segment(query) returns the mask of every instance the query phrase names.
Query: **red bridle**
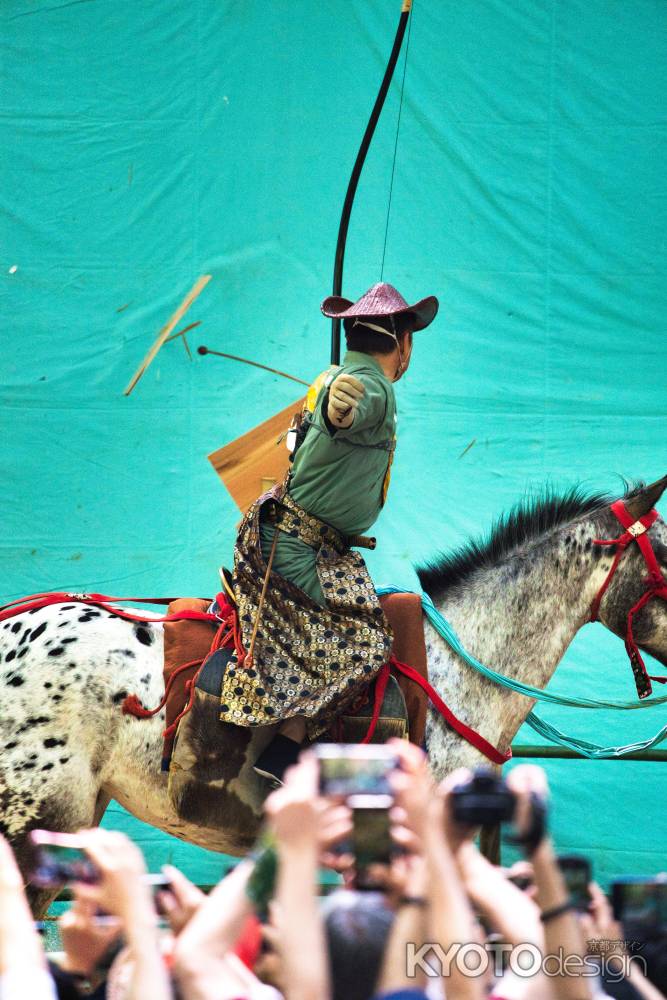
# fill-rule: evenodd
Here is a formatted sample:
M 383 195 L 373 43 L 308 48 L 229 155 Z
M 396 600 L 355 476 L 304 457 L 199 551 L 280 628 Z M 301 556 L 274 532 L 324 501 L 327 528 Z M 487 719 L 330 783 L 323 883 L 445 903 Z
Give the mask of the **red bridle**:
M 655 509 L 635 521 L 621 499 L 611 505 L 611 510 L 625 530 L 618 538 L 605 540 L 595 539 L 593 543 L 604 546 L 616 546 L 616 552 L 614 560 L 607 576 L 592 604 L 590 618 L 591 623 L 598 620 L 601 601 L 617 569 L 624 552 L 632 542 L 636 542 L 642 554 L 648 569 L 647 585 L 644 593 L 628 613 L 625 645 L 631 664 L 639 698 L 647 698 L 652 692 L 651 680 L 661 683 L 667 683 L 667 677 L 659 677 L 648 674 L 644 662 L 633 635 L 633 618 L 652 599 L 657 597 L 667 601 L 667 581 L 660 568 L 649 537 L 648 532 L 659 516 Z

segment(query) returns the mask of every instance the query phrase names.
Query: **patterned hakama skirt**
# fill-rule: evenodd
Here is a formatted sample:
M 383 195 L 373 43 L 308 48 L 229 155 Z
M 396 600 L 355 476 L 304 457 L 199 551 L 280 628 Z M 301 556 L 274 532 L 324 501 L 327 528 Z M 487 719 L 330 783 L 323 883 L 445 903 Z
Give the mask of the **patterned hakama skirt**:
M 329 728 L 337 716 L 359 696 L 390 656 L 392 634 L 362 556 L 350 548 L 350 540 L 297 505 L 282 486 L 276 486 L 252 505 L 241 523 L 236 543 L 233 582 L 244 656 L 235 654 L 226 668 L 221 689 L 220 720 L 242 726 L 267 726 L 298 715 L 305 718 L 310 740 Z M 326 600 L 325 607 L 314 602 L 302 589 L 272 570 L 262 599 L 267 572 L 267 563 L 262 554 L 260 542 L 260 519 L 266 519 L 290 537 L 298 538 L 315 550 L 317 574 Z

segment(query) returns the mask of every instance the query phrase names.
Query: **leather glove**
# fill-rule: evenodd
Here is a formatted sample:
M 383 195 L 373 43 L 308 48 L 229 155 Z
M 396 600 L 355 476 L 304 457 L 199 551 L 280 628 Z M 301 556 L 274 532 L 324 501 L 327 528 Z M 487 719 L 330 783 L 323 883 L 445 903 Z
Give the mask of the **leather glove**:
M 350 374 L 342 373 L 332 381 L 329 391 L 329 400 L 327 410 L 328 419 L 335 427 L 342 428 L 350 427 L 353 423 L 359 402 L 365 393 L 365 388 L 362 382 Z

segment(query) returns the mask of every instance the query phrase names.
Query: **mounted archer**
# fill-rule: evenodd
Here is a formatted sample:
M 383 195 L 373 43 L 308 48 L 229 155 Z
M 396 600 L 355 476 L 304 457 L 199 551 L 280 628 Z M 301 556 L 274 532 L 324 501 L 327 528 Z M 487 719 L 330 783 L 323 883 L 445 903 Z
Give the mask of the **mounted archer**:
M 251 506 L 240 527 L 235 548 L 233 587 L 238 609 L 243 652 L 236 652 L 224 672 L 220 719 L 238 726 L 276 726 L 277 734 L 255 763 L 259 773 L 277 781 L 297 756 L 302 741 L 319 736 L 376 676 L 390 655 L 392 636 L 362 556 L 352 546 L 373 547 L 375 541 L 362 537 L 378 517 L 386 497 L 395 443 L 396 405 L 393 385 L 409 368 L 414 332 L 426 328 L 436 316 L 439 302 L 432 295 L 410 306 L 393 286 L 383 283 L 374 286 L 356 302 L 333 295 L 321 304 L 324 315 L 343 319 L 348 349 L 341 367 L 333 366 L 324 376 L 305 435 L 286 482 L 263 495 Z

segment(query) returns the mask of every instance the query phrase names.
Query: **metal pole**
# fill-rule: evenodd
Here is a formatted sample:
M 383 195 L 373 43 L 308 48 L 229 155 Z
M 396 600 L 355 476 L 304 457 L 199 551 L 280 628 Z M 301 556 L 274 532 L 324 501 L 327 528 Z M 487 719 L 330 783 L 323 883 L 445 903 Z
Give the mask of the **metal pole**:
M 588 760 L 572 750 L 567 748 L 556 746 L 528 745 L 513 745 L 512 750 L 513 758 L 561 759 Z M 622 761 L 629 760 L 656 761 L 667 761 L 667 749 L 652 749 L 634 752 L 618 758 L 602 758 L 606 760 L 613 760 Z
M 545 745 L 513 745 L 512 750 L 513 759 L 537 759 L 588 760 L 572 750 L 564 747 Z M 500 864 L 500 825 L 495 825 L 481 830 L 480 841 L 480 848 L 485 857 L 494 864 Z M 608 758 L 617 761 L 636 760 L 650 762 L 667 761 L 667 749 L 652 749 L 635 752 L 618 758 Z

